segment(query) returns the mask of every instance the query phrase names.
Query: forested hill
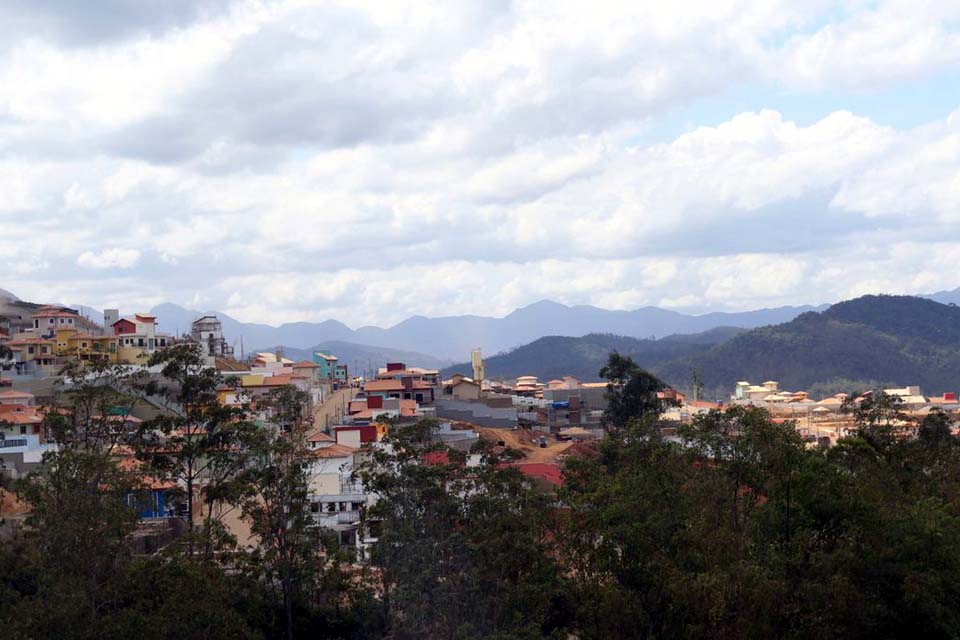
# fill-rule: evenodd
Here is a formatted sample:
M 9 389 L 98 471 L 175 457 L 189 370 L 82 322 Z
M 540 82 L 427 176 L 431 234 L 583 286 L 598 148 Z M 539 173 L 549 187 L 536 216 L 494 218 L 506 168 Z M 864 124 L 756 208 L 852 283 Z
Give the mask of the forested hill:
M 822 312 L 808 312 L 787 323 L 747 331 L 709 349 L 652 368 L 670 383 L 682 386 L 689 380 L 691 370 L 697 369 L 707 389 L 730 389 L 737 380 L 779 380 L 782 388 L 803 389 L 837 380 L 874 381 L 903 385 L 918 384 L 928 393 L 960 390 L 960 308 L 910 296 L 866 296 L 837 304 Z
M 615 350 L 631 357 L 644 367 L 651 368 L 662 363 L 702 352 L 742 331 L 738 328 L 723 327 L 696 334 L 669 336 L 658 340 L 633 338 L 606 334 L 591 334 L 581 337 L 568 337 L 554 336 L 544 337 L 505 353 L 484 359 L 488 377 L 508 379 L 523 375 L 536 375 L 543 381 L 569 375 L 584 381 L 595 381 L 610 352 Z M 457 373 L 472 375 L 470 363 L 463 363 L 444 369 L 444 375 L 449 376 Z
M 537 375 L 543 380 L 571 375 L 585 381 L 596 380 L 608 353 L 614 350 L 629 356 L 676 387 L 686 390 L 696 369 L 709 395 L 721 398 L 730 393 L 737 380 L 777 380 L 786 389 L 827 389 L 853 383 L 918 384 L 929 394 L 960 390 L 960 308 L 917 297 L 871 295 L 839 303 L 821 312 L 807 312 L 788 322 L 745 331 L 725 327 L 699 334 L 670 336 L 659 340 L 643 340 L 597 333 L 577 338 L 547 337 L 486 360 L 487 376 L 494 378 L 511 378 L 521 375 Z M 468 363 L 446 369 L 446 376 L 456 372 L 471 374 Z

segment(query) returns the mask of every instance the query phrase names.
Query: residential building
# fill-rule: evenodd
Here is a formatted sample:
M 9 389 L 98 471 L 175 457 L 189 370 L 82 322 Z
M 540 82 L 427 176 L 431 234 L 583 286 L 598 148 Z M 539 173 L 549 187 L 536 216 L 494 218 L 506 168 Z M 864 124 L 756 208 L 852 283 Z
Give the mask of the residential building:
M 479 400 L 481 396 L 481 383 L 465 377 L 456 377 L 450 384 L 444 386 L 444 395 L 457 400 L 469 401 L 470 400 Z
M 14 355 L 15 368 L 18 373 L 25 373 L 52 372 L 52 368 L 56 365 L 55 342 L 54 338 L 45 338 L 26 333 L 20 333 L 6 344 Z
M 417 381 L 412 377 L 403 377 L 399 378 L 367 381 L 363 386 L 363 391 L 366 396 L 379 396 L 385 398 L 391 398 L 413 400 L 420 404 L 431 404 L 435 401 L 434 386 L 422 381 Z
M 338 358 L 330 353 L 323 351 L 318 351 L 313 353 L 313 362 L 318 365 L 319 370 L 318 375 L 320 379 L 334 380 L 337 376 Z
M 388 365 L 384 368 L 379 369 L 376 378 L 380 380 L 411 378 L 416 382 L 420 382 L 432 386 L 440 386 L 440 370 L 415 367 L 409 367 L 405 364 L 401 362 L 386 363 Z
M 173 346 L 175 341 L 172 335 L 157 331 L 157 317 L 147 314 L 136 314 L 129 318 L 122 318 L 114 322 L 110 327 L 117 338 L 117 358 L 119 362 L 130 364 L 141 364 L 150 356 L 158 350 Z
M 192 322 L 188 340 L 201 346 L 203 356 L 212 367 L 216 358 L 233 357 L 234 349 L 227 341 L 223 335 L 221 322 L 216 315 L 210 314 L 200 317 Z
M 316 434 L 310 437 L 309 444 L 311 448 L 312 460 L 309 470 L 309 500 L 313 517 L 320 526 L 337 532 L 342 544 L 357 544 L 357 530 L 360 523 L 362 510 L 367 506 L 368 497 L 360 482 L 353 477 L 355 458 L 358 448 L 336 443 L 328 436 Z

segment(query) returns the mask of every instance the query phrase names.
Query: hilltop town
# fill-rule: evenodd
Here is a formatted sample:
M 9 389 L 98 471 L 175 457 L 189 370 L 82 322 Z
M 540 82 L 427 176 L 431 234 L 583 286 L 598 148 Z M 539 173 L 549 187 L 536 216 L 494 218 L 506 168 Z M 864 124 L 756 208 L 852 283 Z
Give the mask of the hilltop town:
M 96 320 L 71 307 L 7 301 L 0 319 L 0 544 L 13 553 L 6 561 L 16 564 L 32 537 L 74 517 L 72 511 L 49 520 L 48 490 L 66 468 L 79 492 L 67 502 L 96 500 L 95 513 L 117 511 L 114 523 L 80 522 L 94 536 L 102 525 L 122 528 L 113 551 L 135 560 L 162 554 L 190 564 L 205 554 L 217 580 L 230 580 L 244 566 L 256 568 L 246 588 L 288 588 L 275 607 L 310 607 L 288 580 L 309 577 L 308 565 L 342 572 L 344 582 L 325 598 L 363 597 L 384 615 L 405 617 L 421 600 L 385 599 L 379 594 L 404 580 L 388 572 L 404 569 L 417 543 L 433 535 L 458 537 L 465 521 L 483 537 L 517 528 L 519 539 L 471 542 L 481 555 L 486 545 L 526 544 L 544 562 L 568 562 L 586 550 L 557 541 L 576 532 L 573 522 L 539 529 L 563 510 L 577 509 L 592 523 L 608 501 L 629 503 L 645 491 L 635 487 L 623 494 L 613 476 L 648 456 L 655 456 L 643 472 L 694 476 L 670 484 L 681 501 L 704 464 L 722 474 L 738 469 L 741 447 L 751 460 L 753 480 L 734 476 L 738 520 L 780 494 L 772 482 L 786 471 L 765 466 L 780 456 L 821 465 L 848 458 L 857 447 L 870 446 L 883 457 L 890 448 L 954 441 L 960 409 L 955 392 L 925 395 L 919 386 L 853 389 L 813 397 L 808 391 L 782 389 L 778 381 L 737 382 L 724 398 L 705 399 L 700 385 L 684 390 L 667 386 L 629 358 L 611 351 L 596 380 L 583 381 L 569 375 L 543 381 L 532 375 L 491 379 L 480 348 L 472 351 L 467 374 L 386 361 L 362 373 L 353 371 L 331 351 L 316 350 L 304 359 L 286 358 L 283 348 L 246 353 L 235 348 L 216 314 L 199 315 L 182 335 L 159 331 L 159 318 L 146 312 L 125 316 L 110 308 Z M 559 567 L 548 588 L 597 589 L 607 580 L 566 583 Z M 273 552 L 296 555 L 299 573 L 269 558 Z M 446 561 L 429 556 L 414 572 L 442 570 Z M 269 617 L 254 624 L 293 629 L 297 623 Z M 420 520 L 431 506 L 447 530 Z M 490 507 L 514 520 L 504 524 L 491 516 Z M 295 532 L 301 542 L 290 548 L 284 537 Z M 584 491 L 611 495 L 596 503 Z M 470 500 L 497 495 L 492 506 Z M 101 469 L 120 475 L 108 483 Z M 509 571 L 505 563 L 483 571 Z
M 562 464 L 567 455 L 604 438 L 609 382 L 584 382 L 570 376 L 543 381 L 532 375 L 489 380 L 480 349 L 472 353 L 471 375 L 455 373 L 444 380 L 440 371 L 387 361 L 366 377 L 356 375 L 331 352 L 316 351 L 308 361 L 286 359 L 282 350 L 237 354 L 215 314 L 195 318 L 188 333 L 174 335 L 157 330 L 158 317 L 142 312 L 123 318 L 115 308 L 104 311 L 101 323 L 69 307 L 8 302 L 0 323 L 0 459 L 0 468 L 10 478 L 25 476 L 42 464 L 42 455 L 58 447 L 43 425 L 66 371 L 81 372 L 85 366 L 112 366 L 160 378 L 160 367 L 148 364 L 152 356 L 178 346 L 190 345 L 221 382 L 217 389 L 218 400 L 224 407 L 242 407 L 286 386 L 301 392 L 309 445 L 317 461 L 311 471 L 309 499 L 318 525 L 337 531 L 343 540 L 360 546 L 360 513 L 372 498 L 356 480 L 355 465 L 395 427 L 427 419 L 436 420 L 435 441 L 468 454 L 480 439 L 522 453 L 515 465 L 521 472 L 558 487 L 562 482 Z M 954 422 L 960 415 L 956 392 L 926 397 L 918 386 L 837 393 L 814 399 L 807 392 L 781 390 L 776 380 L 755 384 L 738 381 L 728 398 L 712 401 L 668 387 L 660 392 L 664 435 L 675 438 L 676 428 L 708 413 L 734 406 L 762 407 L 774 422 L 795 430 L 809 446 L 829 447 L 856 430 L 852 408 L 879 392 L 897 400 L 902 412 L 896 428 L 903 437 L 911 437 L 927 415 L 940 410 Z M 142 397 L 123 419 L 137 424 L 164 410 L 160 403 Z M 141 518 L 159 518 L 179 513 L 178 509 L 165 505 L 162 490 L 140 514 Z

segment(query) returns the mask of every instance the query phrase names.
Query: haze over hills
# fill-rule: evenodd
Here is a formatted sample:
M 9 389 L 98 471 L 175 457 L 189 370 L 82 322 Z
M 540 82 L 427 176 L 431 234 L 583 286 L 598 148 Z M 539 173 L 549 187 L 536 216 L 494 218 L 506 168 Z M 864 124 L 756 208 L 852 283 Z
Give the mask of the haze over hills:
M 960 308 L 917 297 L 901 296 L 866 296 L 834 305 L 820 313 L 805 313 L 789 322 L 745 332 L 706 351 L 654 367 L 655 372 L 673 384 L 688 384 L 691 370 L 697 369 L 707 388 L 730 388 L 738 380 L 778 380 L 783 388 L 804 389 L 836 380 L 859 381 L 877 381 L 902 385 L 917 384 L 929 393 L 960 390 Z
M 960 390 L 960 307 L 942 304 L 926 298 L 903 296 L 866 296 L 834 305 L 821 312 L 806 312 L 788 322 L 748 330 L 718 329 L 699 334 L 671 336 L 656 341 L 609 335 L 587 335 L 579 338 L 545 337 L 501 355 L 485 359 L 488 377 L 514 378 L 519 375 L 537 375 L 542 381 L 567 375 L 595 381 L 609 351 L 616 349 L 678 388 L 688 390 L 693 370 L 698 371 L 708 395 L 722 400 L 739 380 L 759 381 L 776 380 L 786 389 L 842 390 L 851 385 L 867 386 L 873 383 L 920 386 L 929 394 Z M 444 372 L 470 374 L 469 364 L 458 364 Z
M 433 369 L 441 369 L 452 364 L 449 360 L 439 359 L 429 355 L 410 351 L 365 345 L 341 341 L 328 341 L 304 349 L 282 346 L 284 357 L 294 360 L 311 360 L 313 352 L 324 351 L 337 355 L 340 364 L 346 364 L 351 375 L 364 375 L 365 371 L 374 371 L 388 362 L 402 362 L 409 366 Z M 264 347 L 255 350 L 274 352 L 277 347 Z
M 224 332 L 230 342 L 237 342 L 242 335 L 245 346 L 280 345 L 304 349 L 323 342 L 338 341 L 412 351 L 451 361 L 463 361 L 472 349 L 480 346 L 489 356 L 545 336 L 580 336 L 592 333 L 606 333 L 640 338 L 701 332 L 720 326 L 751 328 L 789 320 L 815 307 L 784 307 L 737 313 L 711 313 L 697 316 L 651 307 L 628 311 L 612 311 L 584 305 L 572 307 L 549 301 L 542 301 L 519 309 L 502 318 L 470 315 L 430 318 L 417 315 L 388 328 L 365 326 L 354 330 L 335 319 L 319 323 L 288 323 L 275 327 L 264 324 L 239 322 L 225 314 L 217 312 L 223 323 Z M 189 330 L 190 322 L 201 313 L 172 304 L 161 304 L 150 311 L 159 317 L 161 330 L 177 333 Z
M 597 381 L 610 352 L 615 350 L 630 357 L 650 370 L 663 363 L 702 352 L 746 330 L 738 328 L 723 327 L 696 334 L 667 336 L 658 340 L 634 338 L 609 334 L 590 334 L 580 337 L 547 336 L 508 352 L 484 359 L 487 377 L 509 379 L 524 375 L 536 375 L 543 381 L 572 376 L 583 382 Z M 460 363 L 443 370 L 444 378 L 457 373 L 472 376 L 471 363 Z

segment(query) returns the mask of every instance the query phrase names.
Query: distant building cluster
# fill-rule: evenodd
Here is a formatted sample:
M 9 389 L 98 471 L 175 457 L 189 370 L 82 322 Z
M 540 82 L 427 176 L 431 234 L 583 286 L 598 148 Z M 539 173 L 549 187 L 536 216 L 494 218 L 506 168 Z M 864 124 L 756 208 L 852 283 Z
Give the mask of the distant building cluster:
M 731 404 L 751 405 L 766 409 L 778 420 L 795 422 L 800 433 L 809 441 L 824 445 L 832 445 L 839 438 L 852 432 L 854 425 L 853 413 L 857 405 L 873 395 L 877 391 L 867 391 L 856 395 L 840 392 L 819 400 L 812 399 L 807 392 L 780 390 L 778 381 L 768 381 L 756 386 L 745 380 L 736 384 L 730 399 Z M 893 398 L 904 418 L 898 426 L 903 435 L 909 436 L 923 418 L 936 410 L 944 411 L 955 422 L 960 416 L 960 404 L 956 393 L 950 392 L 935 396 L 925 396 L 918 385 L 899 388 L 886 388 L 879 391 Z
M 194 345 L 205 366 L 220 372 L 217 401 L 224 406 L 243 407 L 264 425 L 268 422 L 269 403 L 263 400 L 279 389 L 294 388 L 303 394 L 298 418 L 308 425 L 310 510 L 317 524 L 336 533 L 342 544 L 354 546 L 362 559 L 377 536 L 375 523 L 364 523 L 363 512 L 376 499 L 354 474 L 393 430 L 429 417 L 435 420 L 431 438 L 465 454 L 468 465 L 479 462 L 474 447 L 483 436 L 500 450 L 515 449 L 523 459 L 509 463 L 550 490 L 563 483 L 562 456 L 591 450 L 591 442 L 604 436 L 603 421 L 610 389 L 606 382 L 584 382 L 568 375 L 543 382 L 531 374 L 508 380 L 489 380 L 479 348 L 471 353 L 471 376 L 456 374 L 444 379 L 440 371 L 388 361 L 371 376 L 355 377 L 333 352 L 317 350 L 309 358 L 287 359 L 281 349 L 248 353 L 227 339 L 218 316 L 209 313 L 194 320 L 187 334 L 173 335 L 158 330 L 158 318 L 145 312 L 122 317 L 117 309 L 107 309 L 99 323 L 68 307 L 31 305 L 9 300 L 0 303 L 0 473 L 14 477 L 37 470 L 45 453 L 58 447 L 43 425 L 54 408 L 54 388 L 65 365 L 115 364 L 156 376 L 147 363 L 151 355 L 178 345 Z M 851 396 L 841 393 L 816 400 L 803 391 L 788 391 L 772 380 L 757 384 L 737 382 L 728 401 L 730 405 L 751 405 L 766 408 L 778 422 L 794 424 L 810 445 L 828 446 L 854 428 L 849 410 L 870 395 Z M 168 480 L 144 477 L 147 493 L 127 498 L 145 524 L 183 517 L 186 506 L 179 497 L 186 488 Z M 940 409 L 956 417 L 960 410 L 956 393 L 926 397 L 917 386 L 882 390 L 897 399 L 905 417 L 901 429 L 907 434 L 923 416 Z M 658 394 L 665 407 L 664 420 L 671 424 L 689 423 L 699 414 L 722 408 L 722 404 L 693 399 L 672 388 Z M 127 414 L 102 416 L 126 430 L 168 410 L 154 398 L 145 397 Z M 137 470 L 139 463 L 128 449 L 115 451 L 127 470 Z M 422 464 L 447 464 L 445 451 L 423 457 Z M 248 533 L 235 521 L 227 524 L 242 543 Z

